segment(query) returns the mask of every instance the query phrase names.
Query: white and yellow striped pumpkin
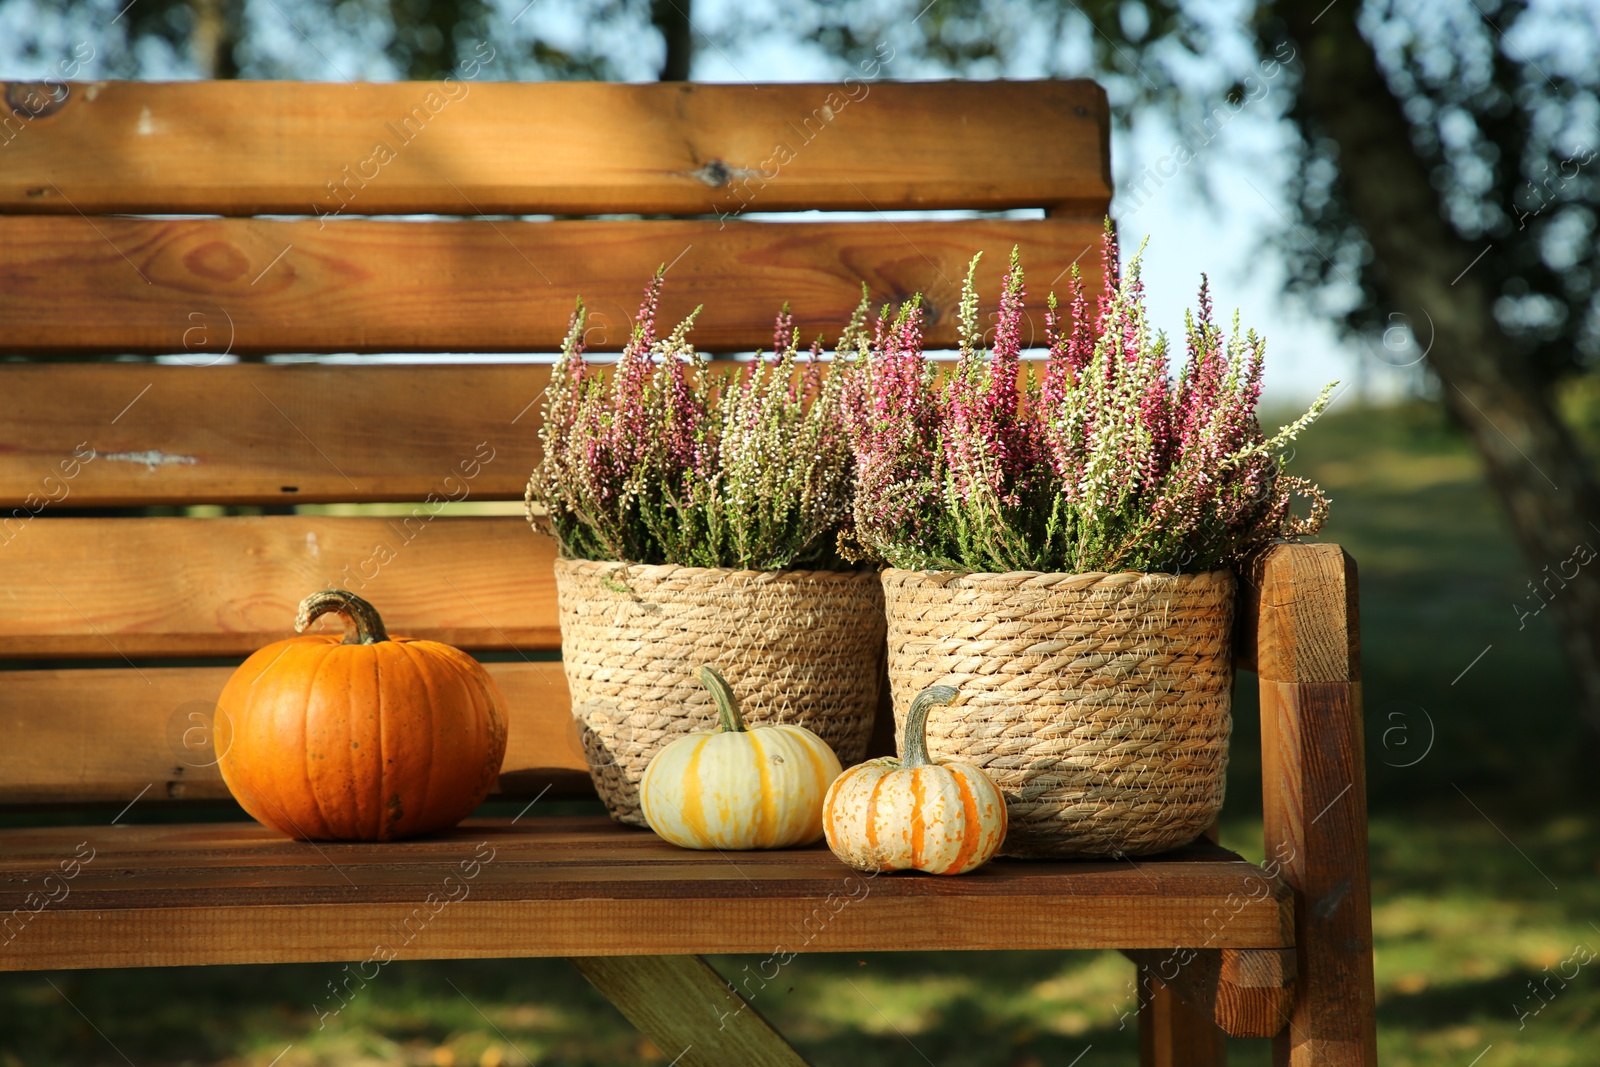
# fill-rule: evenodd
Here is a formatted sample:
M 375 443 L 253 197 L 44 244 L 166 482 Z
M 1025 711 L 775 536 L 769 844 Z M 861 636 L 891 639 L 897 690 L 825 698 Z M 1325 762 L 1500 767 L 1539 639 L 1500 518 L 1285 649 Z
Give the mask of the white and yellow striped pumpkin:
M 994 856 L 1005 839 L 1007 815 L 1004 797 L 983 771 L 969 764 L 932 762 L 927 753 L 925 729 L 929 707 L 953 701 L 958 691 L 948 685 L 925 689 L 914 700 L 905 725 L 903 757 L 873 759 L 840 774 L 828 791 L 824 808 L 824 826 L 829 846 L 845 864 L 862 871 L 917 870 L 937 874 L 960 874 L 974 869 Z
M 760 725 L 747 729 L 729 685 L 713 667 L 701 667 L 697 675 L 711 692 L 719 714 L 720 730 L 690 734 L 664 747 L 650 762 L 640 784 L 640 804 L 647 823 L 660 837 L 685 848 L 733 850 L 780 848 L 811 843 L 822 837 L 822 807 L 827 788 L 841 772 L 840 760 L 826 742 L 810 730 L 796 725 Z

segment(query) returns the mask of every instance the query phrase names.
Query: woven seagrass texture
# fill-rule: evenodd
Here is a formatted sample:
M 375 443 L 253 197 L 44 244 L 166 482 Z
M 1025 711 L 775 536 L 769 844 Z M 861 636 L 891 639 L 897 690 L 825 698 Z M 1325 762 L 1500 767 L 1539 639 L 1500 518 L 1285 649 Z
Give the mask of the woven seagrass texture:
M 717 717 L 711 697 L 693 674 L 701 665 L 715 664 L 731 684 L 747 724 L 780 723 L 802 725 L 824 738 L 846 766 L 864 757 L 879 696 L 883 657 L 884 622 L 881 585 L 873 572 L 783 571 L 764 572 L 560 559 L 555 562 L 564 665 L 575 720 L 596 787 L 614 819 L 643 827 L 637 788 L 648 762 L 661 747 L 688 733 L 716 729 Z
M 1007 798 L 1010 825 L 1003 855 L 1038 857 L 1146 855 L 1183 844 L 1198 836 L 1220 812 L 1224 792 L 1232 681 L 1231 634 L 1235 582 L 1228 570 L 1199 574 L 969 574 L 888 570 L 882 575 L 888 623 L 888 662 L 898 742 L 914 695 L 931 684 L 951 684 L 961 692 L 951 706 L 933 708 L 927 722 L 928 748 L 935 757 L 972 763 L 986 771 Z

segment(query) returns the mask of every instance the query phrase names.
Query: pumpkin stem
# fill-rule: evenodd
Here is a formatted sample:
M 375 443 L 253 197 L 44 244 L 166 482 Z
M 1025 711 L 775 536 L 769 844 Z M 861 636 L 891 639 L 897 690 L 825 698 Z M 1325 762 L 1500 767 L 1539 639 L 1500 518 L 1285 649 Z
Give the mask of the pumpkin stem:
M 912 768 L 932 765 L 926 742 L 926 721 L 930 707 L 938 705 L 948 705 L 958 694 L 957 688 L 945 685 L 935 685 L 925 689 L 914 698 L 904 730 L 903 754 L 900 761 L 901 768 Z
M 350 592 L 336 589 L 315 592 L 304 599 L 299 606 L 295 626 L 297 632 L 305 632 L 315 620 L 330 612 L 342 616 L 347 624 L 343 644 L 371 644 L 391 640 L 378 612 L 370 603 Z
M 710 692 L 718 710 L 721 730 L 725 732 L 744 732 L 746 728 L 731 687 L 715 667 L 707 665 L 698 669 L 697 677 Z

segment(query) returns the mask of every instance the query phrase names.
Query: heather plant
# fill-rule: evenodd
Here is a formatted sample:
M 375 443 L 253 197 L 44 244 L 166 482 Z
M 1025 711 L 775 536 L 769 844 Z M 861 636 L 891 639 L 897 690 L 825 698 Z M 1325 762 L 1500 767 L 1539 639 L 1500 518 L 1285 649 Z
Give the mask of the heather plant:
M 943 376 L 923 352 L 921 304 L 915 299 L 853 334 L 854 396 L 846 408 L 852 419 L 858 477 L 853 536 L 860 552 L 896 567 L 980 572 L 1203 571 L 1240 563 L 1274 540 L 1317 531 L 1329 503 L 1314 485 L 1285 473 L 1279 452 L 1326 408 L 1331 385 L 1301 418 L 1267 437 L 1257 418 L 1265 342 L 1252 331 L 1241 335 L 1237 318 L 1227 335 L 1214 321 L 1208 285 L 1202 277 L 1198 311 L 1186 315 L 1186 361 L 1175 379 L 1170 370 L 1167 339 L 1147 323 L 1140 272 L 1143 249 L 1121 273 L 1115 236 L 1108 225 L 1103 245 L 1105 287 L 1091 316 L 1081 276 L 1073 269 L 1066 317 L 1051 294 L 1046 319 L 1047 352 L 1040 373 L 1023 370 L 1024 277 L 1015 249 L 1005 274 L 992 343 L 985 348 L 977 319 L 975 256 L 959 306 L 960 357 Z M 1297 497 L 1309 501 L 1309 515 L 1297 517 L 1291 507 Z
M 773 352 L 731 371 L 716 371 L 687 341 L 697 310 L 663 338 L 655 328 L 663 278 L 658 274 L 648 288 L 629 342 L 610 373 L 585 358 L 585 309 L 579 301 L 546 394 L 541 438 L 544 456 L 528 485 L 529 517 L 536 527 L 553 534 L 564 557 L 741 569 L 848 568 L 838 551 L 838 535 L 851 520 L 853 461 L 841 408 L 849 374 L 823 375 L 818 344 L 802 355 L 787 307 L 777 318 Z

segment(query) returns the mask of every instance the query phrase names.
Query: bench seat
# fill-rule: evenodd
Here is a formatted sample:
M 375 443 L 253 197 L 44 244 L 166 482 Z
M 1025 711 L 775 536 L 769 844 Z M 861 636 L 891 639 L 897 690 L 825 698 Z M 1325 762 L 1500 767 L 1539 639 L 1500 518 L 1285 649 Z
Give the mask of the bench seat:
M 377 844 L 295 842 L 251 822 L 33 827 L 0 831 L 0 876 L 12 897 L 59 898 L 28 918 L 26 907 L 10 916 L 14 938 L 0 957 L 0 970 L 362 960 L 383 948 L 404 959 L 934 949 L 1274 948 L 1293 945 L 1293 904 L 1287 887 L 1231 852 L 1204 841 L 1151 859 L 1097 862 L 996 861 L 972 875 L 954 879 L 905 872 L 871 877 L 847 869 L 824 847 L 737 854 L 685 850 L 601 816 L 530 816 L 517 819 L 472 819 L 448 834 L 424 840 Z M 72 879 L 40 885 L 43 874 L 73 855 L 90 858 Z

